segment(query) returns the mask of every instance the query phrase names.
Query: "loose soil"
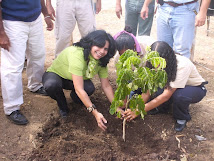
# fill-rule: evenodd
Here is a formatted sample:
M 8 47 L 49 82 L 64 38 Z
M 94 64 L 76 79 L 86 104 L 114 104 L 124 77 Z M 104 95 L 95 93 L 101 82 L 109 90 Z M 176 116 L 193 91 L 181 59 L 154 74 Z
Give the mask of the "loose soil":
M 37 161 L 62 160 L 119 160 L 139 160 L 143 161 L 146 160 L 150 161 L 159 160 L 170 160 L 209 161 L 214 160 L 214 137 L 213 133 L 214 129 L 214 99 L 213 95 L 214 85 L 214 64 L 213 66 L 214 56 L 212 52 L 214 49 L 214 20 L 211 16 L 211 31 L 208 37 L 206 35 L 206 25 L 197 29 L 194 63 L 202 76 L 210 82 L 207 86 L 208 92 L 206 97 L 199 103 L 191 105 L 190 110 L 192 120 L 188 122 L 187 127 L 181 132 L 174 132 L 174 120 L 171 113 L 167 114 L 147 115 L 144 120 L 138 118 L 132 122 L 128 122 L 126 126 L 126 141 L 122 141 L 122 120 L 119 119 L 109 114 L 109 108 L 110 104 L 102 91 L 97 77 L 93 79 L 96 89 L 95 93 L 91 97 L 92 102 L 96 105 L 98 109 L 105 117 L 108 120 L 106 132 L 102 132 L 98 127 L 94 117 L 86 111 L 84 107 L 73 102 L 69 95 L 69 91 L 65 91 L 70 110 L 72 110 L 66 119 L 59 118 L 58 108 L 56 102 L 50 98 L 33 94 L 27 88 L 27 81 L 25 69 L 23 72 L 24 102 L 21 109 L 30 122 L 27 126 L 18 126 L 11 123 L 4 115 L 2 104 L 2 97 L 0 93 L 0 102 L 1 106 L 0 111 L 0 130 L 0 160 L 6 161 L 13 160 L 33 160 Z M 103 2 L 103 10 L 96 16 L 98 29 L 104 29 L 113 35 L 124 28 L 124 15 L 120 20 L 116 17 L 114 9 L 115 3 L 113 0 L 107 2 Z M 49 32 L 45 31 L 46 51 L 47 55 L 45 64 L 46 68 L 51 64 L 54 58 L 54 47 L 55 41 L 53 31 Z M 115 68 L 112 61 L 109 65 L 109 78 L 112 85 L 116 89 L 115 81 L 116 77 Z M 152 36 L 156 38 L 156 19 L 154 19 L 154 24 L 152 30 Z M 76 27 L 74 34 L 74 41 L 79 40 L 80 36 Z M 199 141 L 195 135 L 201 136 L 207 140 Z

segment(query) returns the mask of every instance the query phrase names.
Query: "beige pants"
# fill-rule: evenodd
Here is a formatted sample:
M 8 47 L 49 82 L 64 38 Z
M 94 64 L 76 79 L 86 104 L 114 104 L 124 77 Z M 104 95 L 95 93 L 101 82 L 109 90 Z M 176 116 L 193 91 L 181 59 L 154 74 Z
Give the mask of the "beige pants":
M 93 4 L 92 0 L 57 0 L 56 11 L 56 19 L 55 28 L 56 44 L 55 57 L 57 57 L 60 53 L 63 50 L 67 47 L 70 46 L 72 39 L 72 33 L 75 27 L 76 23 L 77 23 L 80 33 L 82 37 L 86 36 L 88 33 L 95 30 L 95 16 L 93 10 Z

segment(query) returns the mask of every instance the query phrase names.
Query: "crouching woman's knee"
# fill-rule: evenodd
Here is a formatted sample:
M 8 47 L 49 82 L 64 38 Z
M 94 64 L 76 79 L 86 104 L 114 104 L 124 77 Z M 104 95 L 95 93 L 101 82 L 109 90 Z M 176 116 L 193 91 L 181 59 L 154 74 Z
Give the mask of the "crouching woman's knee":
M 174 94 L 172 96 L 173 102 L 177 104 L 190 104 L 192 102 L 192 98 L 191 98 L 187 96 L 186 96 L 180 92 L 176 90 Z
M 91 80 L 85 80 L 84 83 L 84 89 L 88 95 L 89 96 L 93 94 L 95 90 L 95 87 Z
M 43 81 L 43 85 L 46 91 L 49 96 L 53 95 L 53 94 L 62 90 L 62 84 L 60 82 L 62 81 L 57 77 L 59 76 L 55 76 L 55 74 L 50 73 L 46 72 L 43 76 L 42 83 Z

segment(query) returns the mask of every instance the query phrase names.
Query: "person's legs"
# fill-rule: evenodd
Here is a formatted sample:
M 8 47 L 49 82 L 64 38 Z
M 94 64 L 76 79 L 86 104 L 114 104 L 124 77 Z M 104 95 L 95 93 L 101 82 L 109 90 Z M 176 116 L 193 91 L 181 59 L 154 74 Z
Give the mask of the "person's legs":
M 84 80 L 84 89 L 88 95 L 89 96 L 93 94 L 95 90 L 95 88 L 93 83 L 89 78 L 88 80 Z M 84 104 L 82 102 L 76 93 L 74 87 L 73 88 L 70 94 L 70 95 L 74 102 L 80 104 Z
M 152 26 L 153 22 L 153 14 L 149 15 L 149 17 L 145 20 L 143 20 L 140 16 L 139 14 L 138 20 L 139 24 L 138 31 L 138 35 L 140 36 L 145 35 L 150 36 Z
M 35 92 L 40 88 L 42 87 L 42 76 L 44 73 L 45 52 L 45 46 L 44 41 L 43 28 L 41 16 L 39 16 L 38 19 L 30 23 L 29 28 L 29 37 L 27 43 L 26 58 L 27 56 L 27 66 L 26 70 L 28 78 L 28 88 L 31 90 L 29 91 Z
M 127 0 L 125 6 L 125 26 L 127 26 L 131 27 L 132 30 L 132 34 L 136 36 L 137 32 L 138 23 L 138 19 L 137 6 L 138 2 L 131 0 Z
M 67 103 L 63 90 L 63 78 L 62 78 L 56 74 L 51 72 L 45 72 L 42 78 L 43 85 L 48 95 L 53 99 L 57 101 L 58 106 L 60 110 L 68 112 L 69 110 L 67 104 Z
M 191 118 L 190 114 L 189 113 L 189 105 L 192 103 L 196 103 L 202 100 L 206 94 L 206 90 L 205 87 L 195 86 L 197 87 L 191 86 L 186 86 L 186 87 L 181 89 L 177 89 L 172 96 L 173 102 L 173 116 L 177 121 L 177 119 L 181 120 L 185 120 L 189 121 Z
M 186 124 L 186 122 L 190 120 L 191 118 L 190 114 L 189 113 L 189 105 L 192 103 L 196 103 L 202 100 L 203 98 L 206 94 L 206 90 L 204 86 L 199 86 L 195 87 L 191 86 L 186 86 L 185 88 L 176 90 L 172 97 L 173 99 L 173 116 L 176 120 L 175 129 L 175 131 L 182 131 Z
M 57 0 L 56 9 L 56 15 L 55 30 L 56 42 L 55 57 L 57 57 L 61 52 L 63 50 L 67 47 L 70 46 L 72 39 L 72 33 L 75 27 L 76 22 L 75 11 L 76 4 L 76 0 Z
M 26 44 L 28 37 L 28 25 L 26 25 L 26 23 L 19 21 L 6 21 L 5 19 L 4 23 L 4 27 L 5 31 L 8 36 L 9 37 L 11 46 L 10 45 L 9 51 L 2 49 L 1 56 L 1 82 L 2 92 L 4 111 L 6 115 L 10 115 L 12 112 L 20 109 L 20 105 L 23 104 L 23 95 L 22 76 L 22 72 L 24 65 L 25 58 Z
M 94 5 L 92 1 L 90 0 L 75 0 L 76 2 L 76 6 L 75 13 L 78 26 L 80 33 L 82 37 L 86 36 L 88 33 L 94 31 L 96 28 L 95 14 L 93 10 L 93 5 Z
M 173 7 L 169 7 L 165 4 L 161 6 L 159 6 L 157 16 L 157 40 L 159 41 L 163 41 L 167 43 L 173 48 L 173 38 L 172 31 L 171 27 L 169 23 L 171 21 L 171 17 L 170 13 L 172 9 L 173 11 Z
M 140 12 L 144 3 L 144 0 L 142 0 L 138 3 L 140 3 L 138 6 L 138 24 L 139 22 L 138 31 L 138 35 L 140 36 L 145 35 L 150 36 L 152 26 L 153 22 L 154 10 L 155 5 L 155 1 L 154 0 L 150 3 L 149 8 L 148 18 L 144 20 L 141 17 Z
M 190 58 L 190 53 L 191 49 L 195 34 L 195 18 L 196 14 L 195 14 L 194 10 L 197 10 L 198 6 L 197 3 L 193 3 L 188 5 L 176 7 L 172 15 L 172 20 L 170 21 L 170 25 L 172 29 L 173 37 L 174 45 L 173 43 L 173 48 L 175 52 L 180 54 L 188 58 Z
M 7 118 L 13 122 L 14 123 L 20 125 L 25 125 L 29 122 L 28 121 L 25 117 L 20 111 L 20 105 L 23 104 L 23 96 L 22 75 L 22 71 L 24 66 L 25 56 L 26 44 L 28 37 L 29 30 L 28 29 L 28 23 L 21 22 L 15 21 L 9 21 L 5 20 L 4 23 L 4 28 L 6 33 L 10 40 L 10 45 L 9 51 L 2 49 L 1 56 L 1 83 L 2 91 L 3 103 L 4 111 L 7 116 Z

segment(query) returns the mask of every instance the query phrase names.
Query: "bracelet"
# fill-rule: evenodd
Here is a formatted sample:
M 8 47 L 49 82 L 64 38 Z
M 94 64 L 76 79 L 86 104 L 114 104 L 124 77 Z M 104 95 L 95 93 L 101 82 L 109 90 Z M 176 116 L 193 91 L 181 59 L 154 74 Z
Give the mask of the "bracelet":
M 90 113 L 97 108 L 96 107 L 93 103 L 91 106 L 86 109 L 90 112 Z
M 51 18 L 51 16 L 45 16 L 44 19 L 49 18 Z

